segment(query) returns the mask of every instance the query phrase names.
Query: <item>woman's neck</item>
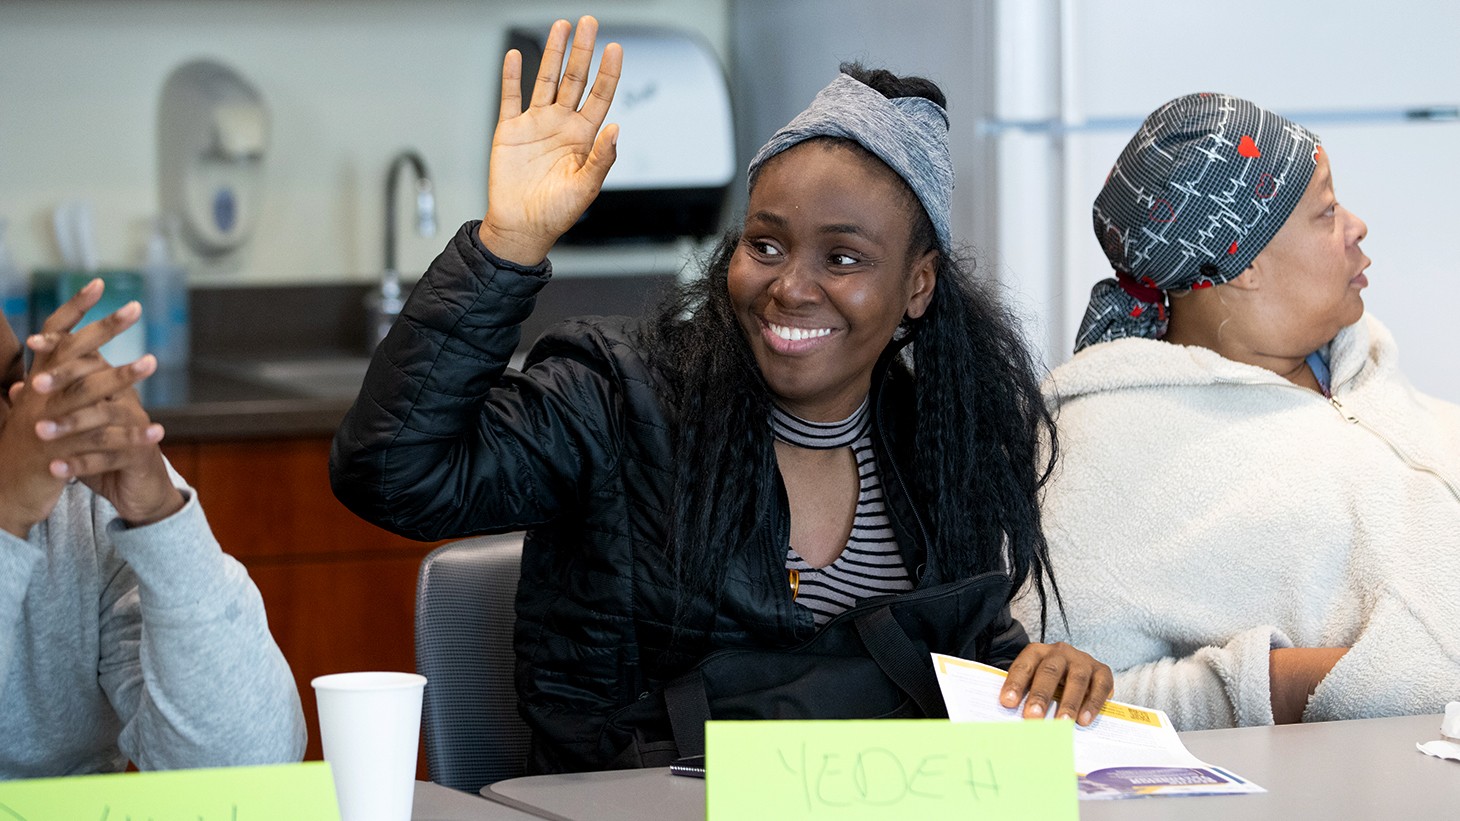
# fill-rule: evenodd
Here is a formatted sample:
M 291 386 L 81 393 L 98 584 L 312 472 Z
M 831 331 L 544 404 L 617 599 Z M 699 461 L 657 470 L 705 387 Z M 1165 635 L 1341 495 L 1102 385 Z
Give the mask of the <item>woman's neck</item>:
M 1208 312 L 1192 311 L 1179 313 L 1173 300 L 1171 317 L 1167 332 L 1161 339 L 1172 344 L 1204 347 L 1230 360 L 1266 369 L 1294 384 L 1321 393 L 1322 389 L 1307 362 L 1308 351 L 1300 354 L 1273 352 L 1285 346 L 1273 344 L 1265 339 L 1250 338 L 1240 330 L 1240 325 L 1225 317 L 1217 321 Z
M 777 404 L 773 405 L 771 411 L 771 426 L 777 440 L 798 448 L 817 449 L 834 449 L 851 446 L 862 434 L 868 425 L 868 405 L 865 397 L 859 407 L 845 418 L 833 421 L 816 421 L 803 418 Z

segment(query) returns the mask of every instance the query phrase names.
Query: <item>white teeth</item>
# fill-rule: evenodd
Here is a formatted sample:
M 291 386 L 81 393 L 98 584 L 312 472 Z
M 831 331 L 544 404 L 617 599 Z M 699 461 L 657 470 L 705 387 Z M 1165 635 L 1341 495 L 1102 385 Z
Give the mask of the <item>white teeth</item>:
M 798 341 L 826 336 L 831 333 L 831 329 L 827 328 L 813 329 L 798 328 L 778 325 L 773 323 L 767 323 L 772 332 L 783 339 L 790 341 Z

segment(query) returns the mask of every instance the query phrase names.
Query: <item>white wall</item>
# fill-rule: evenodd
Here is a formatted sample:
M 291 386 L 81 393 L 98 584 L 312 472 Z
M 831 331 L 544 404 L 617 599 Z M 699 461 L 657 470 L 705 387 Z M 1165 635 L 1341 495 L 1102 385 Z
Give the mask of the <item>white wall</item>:
M 938 0 L 793 0 L 732 0 L 730 11 L 733 64 L 732 89 L 738 108 L 740 149 L 745 162 L 779 128 L 807 106 L 818 91 L 835 77 L 839 63 L 854 59 L 869 67 L 924 76 L 938 83 L 947 97 L 956 180 L 951 215 L 954 239 L 979 251 L 987 234 L 981 200 L 988 168 L 984 144 L 974 133 L 977 121 L 988 112 L 992 71 L 987 50 L 979 46 L 986 26 L 987 3 Z M 739 216 L 743 216 L 743 168 L 739 188 Z
M 446 232 L 484 212 L 487 149 L 496 108 L 506 29 L 593 12 L 601 21 L 670 24 L 698 31 L 722 55 L 728 38 L 726 0 L 623 0 L 550 4 L 525 0 L 301 0 L 212 0 L 5 0 L 0 3 L 0 215 L 11 220 L 12 251 L 25 269 L 58 262 L 49 226 L 50 210 L 63 199 L 88 198 L 96 205 L 99 250 L 103 263 L 136 263 L 147 222 L 157 208 L 155 120 L 163 79 L 180 63 L 196 57 L 213 57 L 235 68 L 261 91 L 272 113 L 272 139 L 268 160 L 266 205 L 253 241 L 237 261 L 221 270 L 194 269 L 192 282 L 203 286 L 370 278 L 381 269 L 385 169 L 394 152 L 408 146 L 421 150 L 436 182 L 441 230 L 434 239 L 418 239 L 408 225 L 409 203 L 401 203 L 400 268 L 420 271 L 442 247 Z M 652 267 L 641 253 L 581 255 L 582 266 Z

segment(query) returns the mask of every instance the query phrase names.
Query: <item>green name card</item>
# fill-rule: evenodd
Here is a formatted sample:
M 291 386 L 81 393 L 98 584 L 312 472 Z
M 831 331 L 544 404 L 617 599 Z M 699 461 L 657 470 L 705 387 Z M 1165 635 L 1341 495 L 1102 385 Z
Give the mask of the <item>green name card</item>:
M 48 778 L 0 783 L 0 821 L 205 821 L 340 821 L 331 773 L 326 761 L 297 764 Z
M 1072 722 L 955 723 L 944 720 L 849 720 L 845 721 L 713 721 L 706 724 L 707 821 L 735 819 L 897 819 L 976 818 L 982 821 L 1002 819 L 1077 819 L 1077 785 L 1073 761 Z

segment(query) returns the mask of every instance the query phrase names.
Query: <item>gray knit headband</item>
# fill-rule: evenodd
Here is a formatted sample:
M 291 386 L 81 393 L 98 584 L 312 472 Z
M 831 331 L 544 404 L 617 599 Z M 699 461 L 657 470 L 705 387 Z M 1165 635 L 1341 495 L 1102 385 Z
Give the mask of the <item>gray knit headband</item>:
M 772 157 L 808 139 L 825 136 L 849 138 L 882 160 L 909 185 L 930 218 L 941 250 L 951 249 L 950 207 L 954 176 L 948 141 L 948 118 L 943 108 L 923 97 L 888 98 L 843 72 L 817 94 L 810 106 L 774 135 L 757 153 L 749 165 L 749 178 L 753 181 L 760 167 Z
M 1120 155 L 1093 206 L 1094 230 L 1117 276 L 1096 284 L 1076 341 L 1076 352 L 1089 345 L 1124 337 L 1160 338 L 1167 327 L 1165 291 L 1208 288 L 1238 277 L 1276 234 L 1300 200 L 1312 176 L 1320 149 L 1318 137 L 1303 127 L 1243 99 L 1221 94 L 1192 94 L 1170 101 L 1150 115 Z

